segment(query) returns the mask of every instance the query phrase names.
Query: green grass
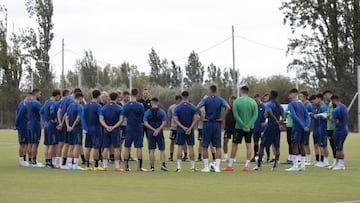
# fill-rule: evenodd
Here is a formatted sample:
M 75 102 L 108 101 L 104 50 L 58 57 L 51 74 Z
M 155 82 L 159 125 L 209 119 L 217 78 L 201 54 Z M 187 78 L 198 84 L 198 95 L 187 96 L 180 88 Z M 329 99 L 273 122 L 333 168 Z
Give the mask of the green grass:
M 288 173 L 283 170 L 289 166 L 281 166 L 277 172 L 270 172 L 271 165 L 264 164 L 263 171 L 256 172 L 252 171 L 248 172 L 241 171 L 244 159 L 244 146 L 240 145 L 235 172 L 210 173 L 206 174 L 189 172 L 189 162 L 183 164 L 183 173 L 175 173 L 176 163 L 168 163 L 171 172 L 164 173 L 158 170 L 154 173 L 139 173 L 135 172 L 125 173 L 116 173 L 112 171 L 104 172 L 51 170 L 42 168 L 27 168 L 18 166 L 18 149 L 16 131 L 0 130 L 0 202 L 108 202 L 112 201 L 125 202 L 227 202 L 332 202 L 360 200 L 360 163 L 359 159 L 360 135 L 354 134 L 349 135 L 345 145 L 347 171 L 332 171 L 322 168 L 308 167 L 305 173 Z M 285 136 L 282 136 L 282 152 L 281 161 L 286 158 Z M 40 146 L 39 160 L 43 160 L 43 146 Z M 197 163 L 197 168 L 202 168 L 202 163 Z M 135 162 L 130 166 L 135 170 Z M 148 167 L 147 160 L 144 167 Z M 159 169 L 159 162 L 156 167 Z

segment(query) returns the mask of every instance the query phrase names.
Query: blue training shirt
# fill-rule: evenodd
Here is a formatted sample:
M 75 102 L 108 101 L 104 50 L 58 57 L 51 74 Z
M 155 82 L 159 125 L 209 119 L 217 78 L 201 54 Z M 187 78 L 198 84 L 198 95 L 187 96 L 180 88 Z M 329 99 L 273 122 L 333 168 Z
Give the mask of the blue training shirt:
M 148 122 L 154 129 L 156 129 L 160 127 L 164 121 L 167 121 L 167 117 L 165 112 L 163 109 L 159 108 L 151 108 L 146 111 L 144 115 L 144 122 Z
M 173 116 L 178 118 L 179 122 L 184 126 L 186 127 L 190 127 L 193 121 L 194 115 L 198 115 L 198 112 L 195 106 L 192 104 L 188 102 L 182 102 L 175 107 Z M 185 133 L 183 129 L 181 127 L 177 126 L 177 132 L 180 133 Z
M 322 117 L 315 118 L 314 116 L 314 132 L 318 134 L 316 135 L 325 134 L 327 133 L 327 119 Z M 327 106 L 324 102 L 323 104 L 317 105 L 315 110 L 314 114 L 327 113 Z
M 271 111 L 274 115 L 277 120 L 280 120 L 281 115 L 285 114 L 284 113 L 284 110 L 282 106 L 279 104 L 279 106 L 277 107 L 275 102 L 273 101 L 269 101 L 266 105 L 266 111 L 269 112 Z M 279 128 L 277 124 L 276 124 L 269 115 L 268 122 L 266 128 L 271 129 L 277 129 Z M 278 108 L 279 108 L 277 113 L 277 109 Z
M 144 107 L 141 103 L 134 101 L 130 101 L 126 103 L 123 108 L 124 112 L 124 115 L 127 119 L 127 131 L 132 129 L 137 130 L 142 127 L 142 123 L 144 115 Z
M 74 99 L 73 97 L 69 95 L 69 96 L 64 97 L 59 107 L 60 110 L 61 108 L 61 118 L 62 120 L 64 116 L 67 111 L 69 106 L 76 101 Z
M 17 110 L 16 118 L 15 123 L 15 127 L 19 130 L 26 130 L 27 128 L 27 109 L 26 105 L 24 101 L 23 101 L 19 103 Z
M 217 96 L 212 95 L 214 96 L 209 96 L 205 98 L 203 98 L 200 102 L 201 105 L 205 106 L 205 119 L 208 121 L 213 122 L 218 120 L 221 116 L 221 112 L 222 108 L 228 103 L 222 98 Z
M 101 113 L 101 114 L 104 118 L 105 123 L 109 126 L 114 126 L 119 120 L 121 115 L 122 117 L 124 114 L 123 108 L 119 105 L 113 102 L 109 102 L 102 108 Z
M 304 128 L 310 128 L 310 118 L 308 113 L 308 109 L 299 101 L 298 100 L 294 100 L 289 103 L 288 108 L 290 112 L 293 119 L 293 129 L 297 131 L 303 132 Z
M 56 102 L 54 100 L 50 99 L 46 101 L 41 111 L 42 111 L 43 119 L 46 122 L 50 122 L 52 120 L 56 120 Z
M 337 119 L 338 121 L 336 124 L 335 131 L 333 132 L 337 135 L 344 135 L 348 134 L 349 129 L 348 128 L 348 114 L 347 107 L 343 104 L 339 104 L 335 109 L 332 115 L 333 120 L 334 119 Z
M 29 101 L 25 102 L 27 110 L 27 121 L 28 129 L 30 129 L 36 125 L 40 125 L 40 121 L 41 117 L 40 112 L 42 107 L 39 101 L 38 101 L 34 99 L 30 99 Z
M 80 117 L 80 121 L 78 125 L 74 127 L 74 129 L 81 130 L 83 129 L 87 131 L 87 128 L 86 123 L 84 118 L 84 114 L 83 107 L 79 104 L 75 102 L 71 104 L 70 104 L 68 108 L 66 113 L 68 117 L 69 121 L 69 125 L 72 126 L 78 116 Z
M 101 114 L 101 112 L 102 108 L 100 104 L 96 102 L 91 101 L 85 105 L 84 110 L 84 117 L 87 127 L 88 125 L 89 130 L 91 129 L 95 129 L 101 127 L 100 120 L 99 122 L 99 117 Z
M 261 104 L 259 105 L 258 106 L 258 116 L 256 122 L 255 121 L 253 132 L 255 133 L 262 132 L 264 129 L 265 128 L 261 126 L 261 123 L 264 123 L 266 119 L 265 120 L 264 114 L 266 110 L 266 108 L 265 104 Z

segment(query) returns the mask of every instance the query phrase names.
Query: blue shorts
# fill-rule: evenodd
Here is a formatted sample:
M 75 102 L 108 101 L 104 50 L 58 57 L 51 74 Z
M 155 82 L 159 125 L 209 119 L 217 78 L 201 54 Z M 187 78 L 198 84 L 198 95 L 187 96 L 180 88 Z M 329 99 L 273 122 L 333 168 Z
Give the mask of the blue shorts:
M 261 147 L 263 147 L 267 148 L 271 146 L 273 144 L 276 149 L 279 149 L 280 147 L 280 129 L 276 128 L 277 129 L 268 129 L 266 128 L 262 137 L 261 142 Z
M 135 147 L 136 148 L 143 148 L 143 129 L 144 128 L 140 127 L 136 129 L 129 129 L 127 126 L 125 138 L 125 143 L 124 145 L 126 148 L 130 148 L 132 144 L 133 142 Z
M 46 123 L 44 129 L 44 145 L 48 146 L 55 145 L 58 143 L 57 138 L 57 133 L 56 124 L 52 123 Z
M 318 143 L 316 143 L 320 146 L 318 147 L 327 147 L 327 139 L 328 139 L 327 137 L 327 133 L 324 134 L 324 133 L 320 134 L 318 136 Z
M 32 125 L 28 132 L 29 134 L 30 144 L 39 144 L 41 137 L 41 128 L 40 124 L 34 124 L 36 125 Z
M 310 141 L 310 132 L 307 132 L 306 134 L 305 132 L 305 136 L 303 142 L 304 145 L 309 145 Z
M 29 144 L 29 140 L 30 142 L 29 137 L 28 130 L 26 129 L 18 129 L 18 140 L 19 144 Z
M 113 146 L 115 148 L 120 148 L 120 129 L 118 128 L 110 132 L 109 132 L 105 130 L 104 131 L 103 148 L 110 148 L 110 146 Z
M 347 134 L 344 134 L 334 133 L 334 140 L 336 151 L 343 151 L 343 146 L 347 136 Z
M 68 133 L 68 144 L 71 145 L 82 145 L 83 136 L 82 134 L 82 130 L 81 128 L 79 129 L 74 129 L 72 132 Z
M 121 131 L 121 135 L 120 139 L 123 141 L 125 139 L 126 133 L 126 126 L 122 126 L 120 127 Z
M 302 129 L 300 133 L 300 131 L 295 129 L 296 128 L 292 128 L 291 137 L 291 143 L 299 143 L 303 144 L 305 142 L 306 136 L 309 134 L 304 131 Z
M 69 141 L 68 138 L 69 138 L 67 130 L 66 125 L 63 125 L 62 129 L 60 130 L 58 130 L 58 140 L 57 138 L 58 142 L 60 142 L 67 143 L 68 145 Z
M 255 142 L 259 142 L 260 138 L 261 138 L 262 132 L 260 131 L 256 132 L 253 132 L 253 141 Z
M 100 144 L 101 132 L 102 128 L 100 127 L 96 127 L 98 128 L 90 128 L 87 133 L 85 141 L 85 147 L 88 148 L 98 149 L 100 148 Z
M 153 132 L 152 131 L 148 131 L 148 146 L 149 150 L 153 150 L 157 148 L 155 147 L 158 146 L 158 149 L 161 151 L 165 150 L 165 141 L 163 132 L 159 133 L 156 137 L 153 136 Z
M 190 135 L 185 135 L 185 133 L 177 133 L 176 142 L 177 145 L 184 146 L 185 144 L 185 143 L 190 146 L 192 146 L 196 143 L 195 142 L 194 132 L 192 131 Z
M 210 144 L 211 143 L 213 147 L 217 148 L 221 148 L 221 123 L 219 122 L 214 122 L 206 121 L 208 122 L 204 122 L 203 129 L 203 139 L 201 144 L 203 148 L 204 147 L 207 148 Z

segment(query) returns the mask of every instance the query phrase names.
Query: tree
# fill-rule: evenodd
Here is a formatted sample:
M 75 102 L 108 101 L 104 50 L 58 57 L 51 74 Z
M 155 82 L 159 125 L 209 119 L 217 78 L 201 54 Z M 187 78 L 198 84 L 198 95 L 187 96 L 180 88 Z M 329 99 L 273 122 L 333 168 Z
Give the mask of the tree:
M 54 35 L 52 31 L 54 26 L 52 22 L 53 10 L 53 5 L 52 0 L 26 0 L 26 3 L 25 3 L 27 11 L 31 17 L 35 17 L 38 24 L 37 34 L 33 28 L 29 28 L 25 30 L 23 38 L 24 46 L 28 51 L 30 56 L 36 61 L 36 68 L 39 75 L 39 87 L 42 91 L 46 98 L 49 96 L 53 88 L 53 76 L 50 69 L 49 56 L 49 52 Z
M 103 69 L 100 67 L 99 66 L 97 72 L 98 76 L 98 81 L 101 86 L 111 85 L 110 84 L 110 76 L 109 78 L 110 70 L 110 65 L 105 66 Z
M 155 51 L 153 47 L 149 55 L 149 59 L 148 61 L 151 68 L 150 77 L 150 83 L 153 85 L 159 85 L 165 87 L 169 87 L 171 82 L 171 70 L 170 70 L 168 61 L 164 57 L 161 61 L 159 56 Z
M 84 53 L 85 55 L 82 60 L 77 59 L 75 67 L 79 70 L 80 70 L 81 76 L 81 84 L 85 86 L 85 87 L 92 88 L 96 87 L 96 85 L 98 80 L 97 73 L 97 69 L 98 69 L 96 60 L 94 59 L 92 51 L 90 50 L 86 51 L 86 49 Z
M 171 61 L 170 76 L 171 76 L 170 81 L 170 86 L 173 90 L 173 88 L 177 88 L 180 87 L 181 83 L 182 76 L 180 75 L 182 74 L 181 67 L 177 65 L 176 64 L 174 61 Z
M 296 37 L 290 40 L 288 47 L 288 53 L 292 54 L 295 53 L 300 56 L 296 58 L 289 65 L 289 69 L 298 69 L 300 76 L 305 82 L 322 89 L 331 89 L 341 96 L 344 103 L 349 103 L 352 97 L 357 90 L 357 70 L 356 66 L 360 64 L 360 7 L 359 0 L 311 0 L 307 1 L 295 0 L 290 0 L 282 3 L 281 9 L 284 15 L 284 23 L 289 25 Z
M 185 80 L 186 86 L 190 87 L 193 85 L 191 84 L 197 83 L 202 84 L 204 79 L 204 67 L 200 61 L 199 58 L 198 54 L 196 54 L 193 50 L 189 56 L 187 64 L 185 65 L 185 69 L 187 78 L 185 78 Z

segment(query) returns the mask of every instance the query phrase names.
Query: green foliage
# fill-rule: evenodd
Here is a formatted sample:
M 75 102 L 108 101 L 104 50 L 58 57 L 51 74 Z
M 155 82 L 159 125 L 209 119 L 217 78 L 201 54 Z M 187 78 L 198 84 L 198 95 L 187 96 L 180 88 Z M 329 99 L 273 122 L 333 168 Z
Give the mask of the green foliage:
M 153 47 L 149 55 L 149 59 L 148 61 L 151 68 L 150 77 L 150 83 L 153 85 L 159 85 L 165 87 L 170 87 L 171 85 L 171 78 L 172 78 L 171 74 L 171 70 L 168 63 L 167 59 L 163 58 L 165 59 L 160 60 L 160 58 L 155 51 Z
M 36 62 L 36 68 L 39 76 L 38 80 L 38 88 L 41 89 L 44 96 L 43 98 L 47 98 L 49 97 L 54 86 L 52 80 L 53 82 L 53 75 L 50 69 L 49 51 L 51 47 L 51 41 L 53 40 L 54 36 L 53 32 L 52 32 L 54 25 L 52 21 L 53 11 L 53 5 L 52 0 L 26 0 L 25 6 L 30 17 L 35 17 L 38 24 L 37 33 L 33 28 L 29 28 L 25 30 L 23 34 L 22 39 L 25 44 L 24 47 L 28 52 L 30 57 L 32 57 Z
M 91 50 L 89 50 L 84 52 L 84 54 L 85 54 L 82 60 L 77 60 L 76 63 L 75 68 L 78 70 L 80 70 L 81 76 L 81 85 L 84 85 L 85 87 L 92 88 L 96 87 L 98 80 L 97 74 L 98 72 L 98 67 L 96 61 L 93 56 L 93 54 Z
M 200 61 L 199 58 L 198 54 L 193 51 L 190 53 L 187 63 L 185 66 L 186 77 L 185 80 L 185 84 L 187 87 L 191 87 L 193 84 L 197 83 L 202 84 L 204 80 L 204 74 L 205 72 L 204 67 Z

